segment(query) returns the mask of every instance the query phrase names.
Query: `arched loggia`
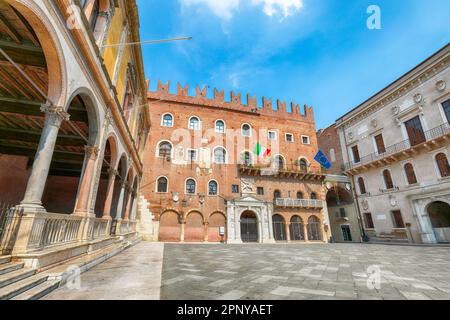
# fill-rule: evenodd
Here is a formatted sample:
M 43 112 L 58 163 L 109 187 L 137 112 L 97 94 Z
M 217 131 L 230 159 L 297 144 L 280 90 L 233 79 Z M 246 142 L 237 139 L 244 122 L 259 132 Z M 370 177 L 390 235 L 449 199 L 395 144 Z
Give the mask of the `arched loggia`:
M 122 177 L 126 177 L 127 165 L 127 159 L 125 155 L 122 155 L 120 159 L 119 163 L 115 172 L 116 175 L 113 189 L 113 193 L 110 211 L 108 212 L 104 212 L 104 216 L 109 214 L 112 219 L 116 219 L 121 218 L 121 214 L 117 214 L 119 211 L 122 212 L 123 205 L 124 191 L 124 183 L 126 180 Z
M 40 165 L 33 171 L 33 165 L 39 152 L 53 152 L 53 143 L 40 139 L 43 134 L 48 135 L 49 122 L 46 118 L 46 113 L 41 111 L 41 106 L 49 102 L 57 107 L 64 98 L 65 93 L 63 84 L 66 80 L 66 76 L 62 61 L 61 48 L 51 24 L 46 18 L 36 17 L 40 9 L 32 3 L 26 5 L 18 1 L 6 0 L 0 0 L 0 7 L 3 24 L 9 27 L 0 29 L 0 37 L 3 43 L 2 49 L 5 55 L 0 53 L 0 203 L 7 203 L 11 205 L 17 205 L 21 202 L 35 206 L 41 206 L 42 194 L 47 178 L 47 172 L 48 158 L 40 157 Z M 58 141 L 60 146 L 79 141 L 77 136 L 66 135 Z M 25 71 L 29 78 L 33 79 L 33 84 L 18 70 L 16 66 Z M 28 21 L 27 29 L 23 27 L 22 21 Z M 7 32 L 8 28 L 14 32 Z

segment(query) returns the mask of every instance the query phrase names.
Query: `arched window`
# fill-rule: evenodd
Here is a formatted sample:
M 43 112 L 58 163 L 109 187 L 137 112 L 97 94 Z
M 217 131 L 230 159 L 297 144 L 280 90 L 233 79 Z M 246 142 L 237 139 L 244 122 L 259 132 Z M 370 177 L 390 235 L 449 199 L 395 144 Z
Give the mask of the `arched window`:
M 280 199 L 281 197 L 281 192 L 279 190 L 275 190 L 274 193 L 274 199 Z
M 242 136 L 247 137 L 251 137 L 251 126 L 249 124 L 245 124 L 243 125 L 242 126 Z
M 408 183 L 408 184 L 412 185 L 417 183 L 417 178 L 413 167 L 411 163 L 408 163 L 404 165 L 404 168 Z
M 321 230 L 320 221 L 317 217 L 313 216 L 311 216 L 308 220 L 308 237 L 310 241 L 318 241 L 322 240 Z
M 314 192 L 312 192 L 310 196 L 311 199 L 313 200 L 317 200 L 317 194 Z
M 159 144 L 158 151 L 158 156 L 164 158 L 171 157 L 172 147 L 172 145 L 168 142 L 162 142 Z
M 440 172 L 441 177 L 446 177 L 450 176 L 450 166 L 447 157 L 444 153 L 440 153 L 435 157 L 437 164 L 438 168 Z
M 165 177 L 160 177 L 157 181 L 157 192 L 160 193 L 167 193 L 168 191 L 168 179 Z
M 215 181 L 213 180 L 209 182 L 208 187 L 208 195 L 217 195 L 218 193 L 218 183 Z
M 217 120 L 215 124 L 215 132 L 218 133 L 225 133 L 225 125 L 224 121 L 220 120 Z
M 245 152 L 241 154 L 241 163 L 246 166 L 250 166 L 252 164 L 252 160 L 250 152 Z
M 361 195 L 362 194 L 366 194 L 366 192 L 367 194 L 364 180 L 361 176 L 359 179 L 358 177 L 358 182 Z
M 195 194 L 196 192 L 196 183 L 194 179 L 189 179 L 187 180 L 186 181 L 186 194 Z
M 279 155 L 275 157 L 273 164 L 278 170 L 282 170 L 285 169 L 285 163 L 284 158 L 280 155 Z
M 170 114 L 164 114 L 162 118 L 162 124 L 160 124 L 164 127 L 173 127 L 173 116 Z
M 394 188 L 394 187 L 391 174 L 389 170 L 387 170 L 387 169 L 383 171 L 383 176 L 386 188 L 387 189 L 389 190 Z
M 200 122 L 199 118 L 195 117 L 191 117 L 189 121 L 189 129 L 197 131 L 200 130 Z
M 226 151 L 224 148 L 220 147 L 219 147 L 214 150 L 214 162 L 217 164 L 225 164 L 226 162 Z
M 308 171 L 308 162 L 306 161 L 307 160 L 302 158 L 299 162 L 299 166 L 301 171 L 306 172 Z
M 304 199 L 303 193 L 300 191 L 298 191 L 296 195 L 297 199 Z

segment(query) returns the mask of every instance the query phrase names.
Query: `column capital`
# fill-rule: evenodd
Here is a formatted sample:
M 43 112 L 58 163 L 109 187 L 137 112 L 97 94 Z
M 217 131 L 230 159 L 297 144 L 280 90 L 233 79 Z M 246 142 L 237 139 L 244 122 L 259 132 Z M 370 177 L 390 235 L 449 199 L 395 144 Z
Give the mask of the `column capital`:
M 110 167 L 107 172 L 109 173 L 107 174 L 111 177 L 112 176 L 116 176 L 118 175 L 118 171 L 113 168 Z
M 63 121 L 69 121 L 70 119 L 70 114 L 66 112 L 65 111 L 63 107 L 59 106 L 55 106 L 50 103 L 51 102 L 45 102 L 47 103 L 41 105 L 40 110 L 47 115 L 52 116 L 57 116 L 58 120 Z
M 92 160 L 96 160 L 99 154 L 100 149 L 98 147 L 94 146 L 85 146 L 85 152 L 88 158 Z

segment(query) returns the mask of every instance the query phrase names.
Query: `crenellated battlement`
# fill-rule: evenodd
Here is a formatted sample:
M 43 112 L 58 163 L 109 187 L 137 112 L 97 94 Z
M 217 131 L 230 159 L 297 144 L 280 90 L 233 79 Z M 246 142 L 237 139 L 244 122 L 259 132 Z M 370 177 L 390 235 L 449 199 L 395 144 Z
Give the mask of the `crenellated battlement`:
M 155 100 L 162 100 L 166 102 L 182 103 L 189 104 L 220 108 L 263 115 L 268 115 L 278 117 L 287 118 L 287 117 L 314 123 L 314 115 L 313 108 L 304 104 L 303 113 L 301 111 L 300 104 L 290 103 L 290 110 L 286 101 L 276 100 L 275 106 L 271 98 L 262 97 L 261 101 L 261 105 L 258 105 L 258 101 L 256 96 L 246 95 L 246 104 L 242 104 L 242 93 L 230 91 L 230 101 L 225 101 L 225 91 L 214 88 L 212 99 L 208 97 L 208 87 L 201 88 L 197 85 L 195 96 L 189 96 L 189 85 L 187 84 L 183 87 L 179 82 L 177 85 L 177 94 L 170 94 L 170 82 L 164 83 L 158 80 L 157 90 L 148 92 L 148 99 Z

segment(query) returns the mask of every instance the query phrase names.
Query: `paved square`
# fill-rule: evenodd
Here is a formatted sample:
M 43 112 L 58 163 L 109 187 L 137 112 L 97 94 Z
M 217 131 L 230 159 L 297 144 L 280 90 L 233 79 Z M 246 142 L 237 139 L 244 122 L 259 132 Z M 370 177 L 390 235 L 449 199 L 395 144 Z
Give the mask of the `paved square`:
M 191 299 L 195 300 L 208 299 L 372 299 L 450 299 L 450 248 L 354 244 L 306 245 L 213 245 L 189 245 L 165 244 L 161 291 L 161 299 Z M 378 278 L 368 273 L 380 270 L 379 289 L 367 285 Z

